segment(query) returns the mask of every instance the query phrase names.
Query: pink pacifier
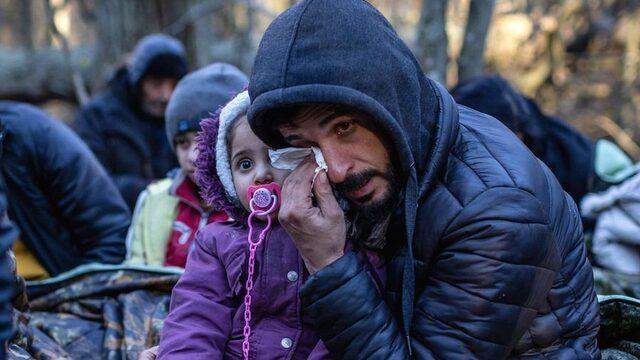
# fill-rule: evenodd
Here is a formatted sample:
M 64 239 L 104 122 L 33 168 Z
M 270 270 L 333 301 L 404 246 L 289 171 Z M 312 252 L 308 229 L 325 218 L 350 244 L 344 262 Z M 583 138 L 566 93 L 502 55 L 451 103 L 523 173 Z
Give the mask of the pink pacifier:
M 275 212 L 279 207 L 280 192 L 281 192 L 279 184 L 273 182 L 268 184 L 250 186 L 247 190 L 247 197 L 249 201 L 249 205 L 251 212 L 257 212 L 257 215 L 266 215 Z
M 251 186 L 247 190 L 247 195 L 251 212 L 247 220 L 249 231 L 247 239 L 249 245 L 248 274 L 245 286 L 246 292 L 244 300 L 245 308 L 244 314 L 245 324 L 243 330 L 243 340 L 242 347 L 244 359 L 249 359 L 251 325 L 250 325 L 252 313 L 251 312 L 253 281 L 255 268 L 255 257 L 258 246 L 263 242 L 269 230 L 271 229 L 272 219 L 269 215 L 279 209 L 280 187 L 277 183 L 273 183 Z M 254 239 L 253 232 L 254 230 L 252 221 L 256 215 L 261 216 L 266 215 L 267 224 L 259 234 L 257 239 Z

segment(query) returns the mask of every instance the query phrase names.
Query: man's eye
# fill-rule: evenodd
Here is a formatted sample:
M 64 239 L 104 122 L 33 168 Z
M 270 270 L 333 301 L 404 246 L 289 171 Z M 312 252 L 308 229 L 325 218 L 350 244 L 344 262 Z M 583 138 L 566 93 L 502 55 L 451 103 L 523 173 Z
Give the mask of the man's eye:
M 339 135 L 344 135 L 351 131 L 353 129 L 353 125 L 354 125 L 353 121 L 343 121 L 345 122 L 341 122 L 336 125 L 336 133 Z
M 240 169 L 245 170 L 247 170 L 251 168 L 252 167 L 252 163 L 250 160 L 246 159 L 239 161 L 238 165 Z

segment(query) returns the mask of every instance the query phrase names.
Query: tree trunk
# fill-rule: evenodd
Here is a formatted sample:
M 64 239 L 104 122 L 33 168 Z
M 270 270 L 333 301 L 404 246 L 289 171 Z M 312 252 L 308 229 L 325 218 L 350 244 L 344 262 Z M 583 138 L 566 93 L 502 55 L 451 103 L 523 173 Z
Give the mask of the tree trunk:
M 458 82 L 468 78 L 482 74 L 484 65 L 484 52 L 486 43 L 486 39 L 493 12 L 494 4 L 494 0 L 471 0 L 464 40 L 458 64 Z
M 174 23 L 181 14 L 185 13 L 189 2 L 183 1 L 178 2 L 157 0 L 151 1 L 109 0 L 107 1 L 97 1 L 95 6 L 96 32 L 96 57 L 94 61 L 94 68 L 97 74 L 104 81 L 113 70 L 125 61 L 123 55 L 131 52 L 138 41 L 146 35 L 156 32 L 161 32 L 170 24 Z M 187 36 L 177 36 L 183 40 Z
M 417 26 L 417 30 L 415 46 L 415 52 L 424 70 L 429 77 L 443 84 L 446 84 L 446 73 L 448 58 L 448 54 L 447 49 L 448 43 L 445 25 L 445 14 L 447 6 L 447 0 L 423 0 L 421 14 Z

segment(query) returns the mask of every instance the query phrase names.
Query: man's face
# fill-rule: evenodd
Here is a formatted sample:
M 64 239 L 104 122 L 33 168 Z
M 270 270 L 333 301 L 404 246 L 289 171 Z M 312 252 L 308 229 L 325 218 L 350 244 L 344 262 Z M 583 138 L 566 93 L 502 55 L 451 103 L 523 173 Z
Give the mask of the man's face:
M 154 117 L 159 118 L 164 117 L 165 111 L 171 95 L 175 88 L 177 80 L 173 78 L 168 78 L 149 76 L 145 76 L 142 80 L 140 84 L 142 92 L 142 102 L 141 106 L 144 112 Z
M 194 173 L 195 171 L 195 167 L 194 163 L 197 157 L 197 144 L 196 140 L 197 132 L 191 131 L 192 132 L 181 133 L 175 136 L 174 141 L 178 163 L 185 174 L 195 183 Z
M 391 153 L 388 147 L 388 142 L 368 116 L 360 113 L 338 111 L 329 105 L 309 105 L 296 112 L 291 121 L 277 128 L 290 145 L 296 147 L 305 147 L 316 146 L 321 149 L 328 167 L 328 176 L 335 189 L 360 210 L 370 210 L 377 213 L 388 211 L 399 190 L 397 175 L 391 163 Z

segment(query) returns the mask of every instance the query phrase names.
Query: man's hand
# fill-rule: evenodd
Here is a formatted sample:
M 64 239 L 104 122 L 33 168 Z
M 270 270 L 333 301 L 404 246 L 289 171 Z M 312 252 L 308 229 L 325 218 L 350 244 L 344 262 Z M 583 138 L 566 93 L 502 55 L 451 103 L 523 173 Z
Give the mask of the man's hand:
M 312 157 L 309 157 L 298 166 L 285 180 L 282 189 L 282 202 L 279 214 L 279 221 L 292 238 L 302 257 L 309 272 L 313 274 L 343 256 L 346 237 L 346 226 L 343 212 L 333 194 L 326 172 L 319 173 L 312 188 L 312 182 L 316 165 Z M 312 190 L 318 205 L 314 206 L 311 198 Z

